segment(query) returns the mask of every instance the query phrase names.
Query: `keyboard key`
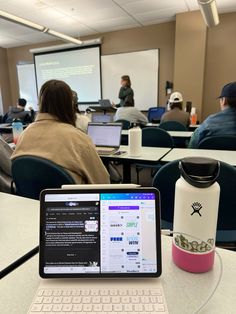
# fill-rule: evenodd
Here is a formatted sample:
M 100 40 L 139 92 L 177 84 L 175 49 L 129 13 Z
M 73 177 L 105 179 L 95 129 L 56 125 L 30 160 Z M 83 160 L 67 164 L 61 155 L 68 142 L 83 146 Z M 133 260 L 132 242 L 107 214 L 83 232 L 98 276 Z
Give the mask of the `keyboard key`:
M 140 298 L 137 296 L 133 296 L 132 295 L 131 300 L 130 302 L 136 304 L 136 303 L 140 303 Z
M 61 290 L 54 290 L 53 292 L 53 296 L 61 296 L 62 292 Z
M 110 295 L 112 296 L 116 296 L 118 293 L 118 291 L 114 289 L 110 290 Z
M 39 289 L 37 292 L 37 296 L 43 296 L 44 290 L 43 289 Z
M 71 295 L 71 291 L 69 290 L 63 290 L 62 293 L 63 296 L 70 296 Z
M 42 311 L 45 312 L 51 312 L 52 310 L 52 304 L 44 304 L 42 308 Z
M 74 304 L 73 307 L 73 312 L 81 312 L 82 310 L 83 305 L 81 304 Z
M 58 304 L 62 303 L 62 297 L 60 296 L 56 297 L 55 298 L 54 296 L 53 301 L 54 304 Z
M 154 310 L 158 312 L 165 312 L 165 306 L 162 304 L 155 304 L 154 306 Z
M 85 296 L 87 297 L 82 297 L 82 303 L 88 304 L 91 303 L 91 297 L 89 296 Z
M 90 295 L 93 296 L 98 296 L 99 294 L 99 290 L 91 290 Z
M 109 291 L 107 289 L 104 289 L 100 290 L 100 295 L 103 296 L 108 296 L 109 295 Z
M 44 297 L 43 299 L 43 303 L 46 304 L 51 304 L 53 300 L 53 297 L 51 296 L 49 297 Z
M 83 304 L 83 311 L 86 312 L 91 312 L 93 308 L 93 305 L 91 304 Z
M 41 312 L 42 308 L 42 304 L 34 304 L 32 305 L 30 310 L 32 311 L 30 312 Z
M 110 296 L 104 296 L 101 298 L 101 302 L 105 304 L 110 303 Z
M 98 304 L 102 301 L 101 300 L 100 296 L 96 296 L 92 297 L 92 303 L 97 304 Z
M 118 296 L 114 296 L 112 297 L 111 298 L 111 303 L 117 304 L 120 303 L 120 297 Z
M 82 290 L 81 293 L 82 296 L 88 296 L 90 294 L 90 290 Z
M 146 290 L 148 289 L 144 290 L 143 291 L 143 295 L 148 296 L 150 295 L 150 290 Z
M 143 290 L 139 290 L 141 289 L 137 290 L 137 295 L 140 296 L 144 295 L 144 294 Z
M 130 302 L 130 297 L 128 296 L 124 296 L 122 297 L 121 298 L 121 303 L 125 304 Z
M 72 297 L 70 296 L 66 296 L 68 297 L 63 297 L 62 299 L 62 303 L 67 304 L 71 303 L 72 301 Z
M 151 295 L 157 295 L 161 296 L 161 290 L 159 289 L 154 289 L 150 291 L 151 293 Z
M 74 296 L 72 299 L 72 303 L 81 303 L 82 298 L 79 296 Z
M 149 303 L 150 302 L 150 298 L 147 296 L 142 296 L 141 298 L 140 296 L 141 303 Z
M 52 311 L 55 312 L 60 312 L 62 309 L 62 304 L 54 304 L 52 307 Z
M 72 310 L 72 304 L 63 304 L 62 309 L 62 311 L 67 312 L 71 312 Z
M 43 297 L 39 296 L 34 299 L 34 303 L 39 304 L 41 304 L 43 300 Z
M 137 312 L 142 312 L 143 310 L 143 305 L 141 304 L 135 304 L 134 307 L 134 311 Z
M 51 296 L 52 294 L 52 290 L 47 289 L 45 290 L 44 291 L 43 295 L 46 296 Z
M 93 307 L 93 311 L 96 312 L 102 312 L 103 311 L 103 307 L 102 304 L 94 304 Z
M 158 303 L 162 304 L 164 302 L 163 297 L 159 296 L 157 298 Z
M 104 311 L 107 312 L 112 312 L 112 304 L 103 304 L 103 313 Z
M 113 311 L 120 312 L 124 311 L 123 310 L 123 305 L 121 304 L 113 304 Z
M 128 312 L 132 312 L 133 310 L 133 305 L 131 304 L 124 304 L 124 311 Z
M 128 295 L 132 296 L 136 296 L 137 295 L 137 291 L 133 289 L 129 289 L 128 291 Z
M 127 294 L 127 290 L 122 290 L 124 289 L 120 290 L 119 291 L 119 295 L 122 296 L 126 296 Z
M 150 312 L 154 311 L 154 308 L 152 304 L 144 304 L 144 310 L 148 312 Z

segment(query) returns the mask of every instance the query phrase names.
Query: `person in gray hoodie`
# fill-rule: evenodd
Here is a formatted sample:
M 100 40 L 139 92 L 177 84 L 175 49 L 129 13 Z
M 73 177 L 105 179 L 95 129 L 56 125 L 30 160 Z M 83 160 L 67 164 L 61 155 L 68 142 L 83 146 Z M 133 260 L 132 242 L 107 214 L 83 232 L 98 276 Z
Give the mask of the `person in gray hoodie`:
M 21 122 L 25 124 L 30 123 L 33 121 L 34 117 L 34 112 L 33 110 L 29 111 L 25 111 L 25 107 L 27 103 L 27 102 L 25 99 L 21 98 L 19 98 L 16 107 L 11 108 L 8 113 L 7 112 L 3 118 L 3 122 L 6 123 L 11 123 L 16 119 L 21 121 Z

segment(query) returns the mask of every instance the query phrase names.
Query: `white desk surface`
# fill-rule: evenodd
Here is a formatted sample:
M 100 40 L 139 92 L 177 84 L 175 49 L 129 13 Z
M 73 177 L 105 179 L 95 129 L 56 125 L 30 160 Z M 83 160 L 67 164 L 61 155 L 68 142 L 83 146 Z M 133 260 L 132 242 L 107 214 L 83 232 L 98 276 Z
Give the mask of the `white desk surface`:
M 191 131 L 166 131 L 173 137 L 177 137 L 190 138 L 192 136 L 193 132 Z M 128 136 L 128 130 L 122 130 L 122 135 L 124 135 Z
M 10 194 L 0 193 L 0 263 L 0 270 L 1 270 L 20 257 L 38 245 L 39 241 L 39 205 L 38 201 L 28 199 L 11 195 Z
M 171 237 L 162 236 L 162 241 L 163 269 L 162 276 L 158 279 L 152 280 L 160 280 L 163 286 L 170 314 L 192 314 L 198 308 L 211 292 L 215 285 L 219 275 L 219 261 L 217 256 L 215 262 L 214 269 L 208 273 L 202 274 L 193 274 L 182 271 L 174 265 L 171 259 Z M 29 261 L 0 281 L 0 296 L 1 294 L 0 311 L 1 314 L 25 314 L 30 305 L 40 281 L 38 273 L 38 255 Z M 218 249 L 223 261 L 223 275 L 222 280 L 215 294 L 209 303 L 200 313 L 203 314 L 235 314 L 236 304 L 235 292 L 236 290 L 236 253 L 230 251 Z
M 157 127 L 161 124 L 157 123 L 147 123 L 146 126 L 153 127 Z M 190 124 L 189 127 L 192 128 L 197 128 L 201 125 L 200 124 L 194 125 L 196 124 Z
M 181 159 L 187 157 L 202 157 L 213 158 L 217 160 L 222 161 L 231 165 L 236 166 L 236 151 L 232 151 L 214 150 L 193 149 L 178 148 L 173 148 L 161 161 L 165 162 L 169 162 L 173 161 L 177 159 Z
M 118 159 L 135 160 L 140 161 L 140 160 L 148 162 L 156 162 L 160 160 L 163 156 L 171 150 L 171 148 L 166 148 L 146 147 L 142 147 L 140 156 L 131 156 L 129 153 L 129 147 L 127 146 L 121 145 L 119 151 L 121 151 L 125 152 L 124 154 L 120 155 L 104 155 L 100 157 L 105 157 L 113 159 L 115 158 Z

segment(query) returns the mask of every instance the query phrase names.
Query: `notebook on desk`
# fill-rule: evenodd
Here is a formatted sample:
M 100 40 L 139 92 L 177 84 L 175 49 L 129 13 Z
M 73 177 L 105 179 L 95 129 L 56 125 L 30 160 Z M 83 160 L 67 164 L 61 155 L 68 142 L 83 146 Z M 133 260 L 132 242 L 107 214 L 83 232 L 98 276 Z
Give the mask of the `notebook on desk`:
M 113 154 L 119 150 L 121 140 L 122 124 L 120 123 L 111 123 L 107 124 L 97 123 L 89 123 L 88 126 L 87 133 L 91 138 L 96 147 L 97 150 L 100 155 L 108 155 Z
M 158 278 L 161 274 L 161 251 L 160 228 L 159 194 L 156 189 L 137 188 L 121 190 L 67 190 L 59 189 L 42 191 L 40 206 L 40 251 L 39 270 L 42 280 L 28 313 L 60 312 L 79 313 L 144 313 L 168 313 L 161 284 Z

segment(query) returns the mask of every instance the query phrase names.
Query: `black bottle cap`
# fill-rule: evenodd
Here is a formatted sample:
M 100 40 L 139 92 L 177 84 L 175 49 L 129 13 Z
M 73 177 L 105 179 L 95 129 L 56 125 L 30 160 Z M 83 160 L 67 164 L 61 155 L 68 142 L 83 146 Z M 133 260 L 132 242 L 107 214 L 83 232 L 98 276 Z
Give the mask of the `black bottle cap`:
M 200 188 L 205 188 L 209 187 L 214 184 L 218 177 L 220 169 L 220 165 L 219 161 L 210 158 L 192 157 L 188 157 L 190 158 L 185 158 L 180 161 L 179 166 L 182 177 L 190 184 L 193 186 Z

